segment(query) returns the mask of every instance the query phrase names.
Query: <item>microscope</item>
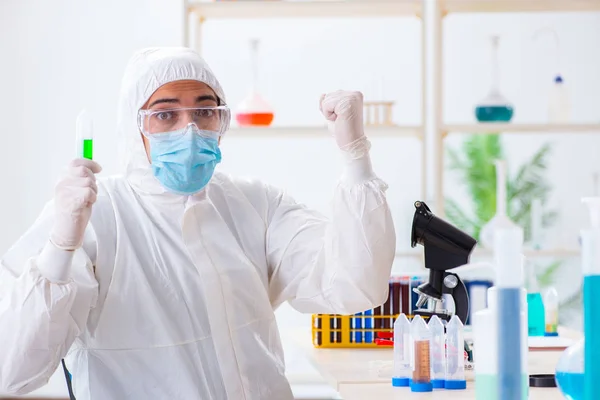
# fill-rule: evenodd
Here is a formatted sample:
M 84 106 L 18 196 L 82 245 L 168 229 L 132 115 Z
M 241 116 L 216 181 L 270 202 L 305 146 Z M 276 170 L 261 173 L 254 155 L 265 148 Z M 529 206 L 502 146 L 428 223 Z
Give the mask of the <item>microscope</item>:
M 457 315 L 464 325 L 469 314 L 469 297 L 466 287 L 458 275 L 448 271 L 454 268 L 467 264 L 471 253 L 476 244 L 475 239 L 443 220 L 435 216 L 423 201 L 416 201 L 414 205 L 416 209 L 413 220 L 411 236 L 411 247 L 415 248 L 418 243 L 424 247 L 424 254 L 425 268 L 429 269 L 429 280 L 412 290 L 419 295 L 416 305 L 417 309 L 412 314 L 431 317 L 436 314 L 441 320 L 449 321 L 453 314 Z M 445 294 L 450 295 L 454 303 L 454 312 L 444 308 L 442 300 Z M 428 308 L 423 308 L 426 304 Z

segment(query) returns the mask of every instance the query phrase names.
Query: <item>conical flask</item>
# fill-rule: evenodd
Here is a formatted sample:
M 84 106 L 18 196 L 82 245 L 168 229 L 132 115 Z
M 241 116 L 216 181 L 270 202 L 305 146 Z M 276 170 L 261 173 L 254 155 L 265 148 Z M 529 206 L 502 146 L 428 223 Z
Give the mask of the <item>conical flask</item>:
M 486 97 L 476 104 L 475 113 L 476 119 L 480 122 L 507 122 L 511 120 L 513 115 L 513 107 L 501 93 L 499 87 L 499 67 L 498 56 L 499 36 L 495 35 L 491 37 L 492 63 L 492 80 L 491 87 Z
M 259 39 L 252 39 L 250 42 L 251 47 L 252 69 L 252 80 L 250 92 L 242 102 L 238 105 L 235 116 L 238 125 L 243 126 L 269 126 L 272 122 L 274 118 L 274 111 L 264 98 L 259 94 L 258 87 L 258 55 Z

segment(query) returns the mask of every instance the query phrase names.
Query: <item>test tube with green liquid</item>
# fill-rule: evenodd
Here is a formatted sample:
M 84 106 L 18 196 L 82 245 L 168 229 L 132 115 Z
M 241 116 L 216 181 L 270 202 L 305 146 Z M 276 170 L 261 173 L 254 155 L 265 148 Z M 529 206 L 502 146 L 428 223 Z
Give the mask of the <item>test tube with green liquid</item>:
M 90 115 L 86 110 L 82 110 L 79 114 L 76 121 L 77 149 L 78 155 L 80 158 L 93 159 L 93 123 L 92 119 Z

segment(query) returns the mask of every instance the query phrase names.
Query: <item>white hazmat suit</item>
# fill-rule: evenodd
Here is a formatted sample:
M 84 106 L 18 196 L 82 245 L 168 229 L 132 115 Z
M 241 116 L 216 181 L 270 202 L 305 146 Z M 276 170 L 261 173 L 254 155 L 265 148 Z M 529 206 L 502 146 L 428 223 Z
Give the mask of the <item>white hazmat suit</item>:
M 58 367 L 63 356 L 72 375 L 76 400 L 144 400 L 148 399 L 287 400 L 293 397 L 284 373 L 284 359 L 274 311 L 285 300 L 302 313 L 357 313 L 381 304 L 387 296 L 388 279 L 395 252 L 394 227 L 385 195 L 386 185 L 371 172 L 368 152 L 358 165 L 351 159 L 335 191 L 332 217 L 328 219 L 299 204 L 279 189 L 251 180 L 235 179 L 217 171 L 204 190 L 190 197 L 167 192 L 153 175 L 136 121 L 137 112 L 160 86 L 176 80 L 197 80 L 208 84 L 224 103 L 225 96 L 213 73 L 196 53 L 186 48 L 140 50 L 132 59 L 125 73 L 120 103 L 118 129 L 126 144 L 126 163 L 123 176 L 97 179 L 98 194 L 82 245 L 71 257 L 48 241 L 56 217 L 55 209 L 49 205 L 25 235 L 0 259 L 0 390 L 21 395 L 43 386 Z

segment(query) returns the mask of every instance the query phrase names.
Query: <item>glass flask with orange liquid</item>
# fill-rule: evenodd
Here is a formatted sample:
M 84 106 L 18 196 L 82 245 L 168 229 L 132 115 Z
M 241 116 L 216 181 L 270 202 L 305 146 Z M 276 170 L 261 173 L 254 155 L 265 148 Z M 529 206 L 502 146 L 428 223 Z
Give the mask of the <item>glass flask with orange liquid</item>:
M 252 84 L 250 93 L 246 97 L 238 106 L 235 115 L 236 120 L 239 126 L 269 126 L 272 122 L 274 118 L 274 113 L 272 108 L 262 96 L 258 92 L 257 86 L 258 78 L 258 55 L 259 39 L 251 39 L 252 71 Z

